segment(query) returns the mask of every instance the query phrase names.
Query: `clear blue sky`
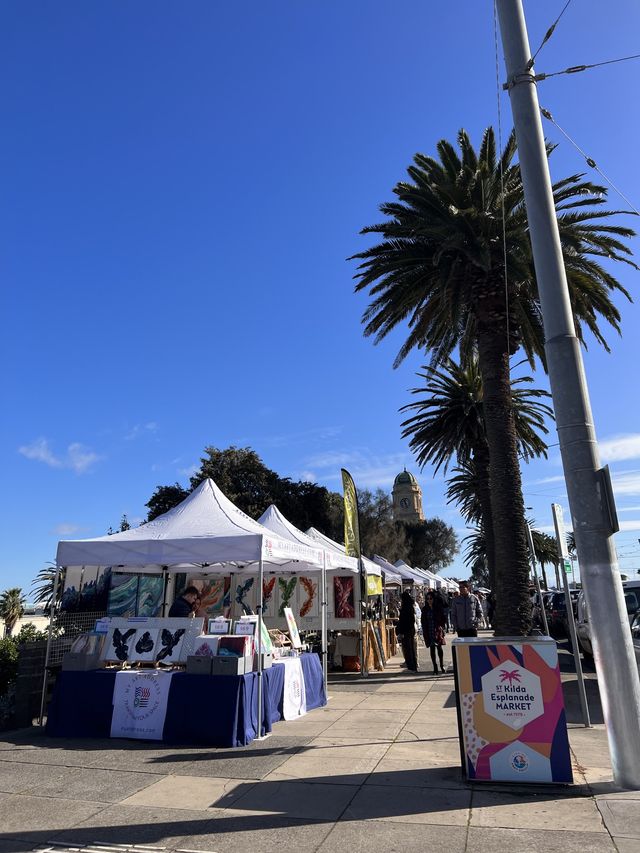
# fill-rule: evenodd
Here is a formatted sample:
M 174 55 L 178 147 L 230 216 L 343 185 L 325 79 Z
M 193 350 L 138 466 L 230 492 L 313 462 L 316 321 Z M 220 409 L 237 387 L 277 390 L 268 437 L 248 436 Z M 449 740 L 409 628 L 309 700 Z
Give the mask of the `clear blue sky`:
M 497 115 L 493 14 L 490 0 L 452 4 L 352 0 L 345 2 L 91 2 L 5 2 L 0 11 L 0 124 L 3 411 L 1 453 L 5 500 L 2 516 L 0 585 L 25 587 L 55 552 L 58 539 L 101 535 L 125 513 L 135 523 L 145 517 L 145 503 L 158 484 L 185 483 L 205 446 L 251 445 L 280 475 L 312 479 L 339 491 L 339 466 L 350 467 L 359 486 L 388 488 L 403 465 L 418 473 L 400 433 L 398 408 L 408 401 L 422 357 L 414 356 L 392 371 L 401 334 L 376 347 L 361 335 L 360 317 L 367 298 L 353 295 L 353 265 L 344 260 L 367 244 L 359 229 L 378 220 L 377 205 L 388 199 L 417 150 L 433 154 L 437 140 L 465 127 L 476 140 Z M 540 85 L 541 102 L 639 208 L 640 182 L 637 165 L 639 61 L 551 79 Z M 611 335 L 612 355 L 590 346 L 586 364 L 603 459 L 612 465 L 623 531 L 618 537 L 622 568 L 640 568 L 640 429 L 637 398 L 638 307 L 625 304 L 622 341 Z M 540 73 L 637 53 L 640 10 L 632 0 L 606 4 L 574 0 L 536 63 Z M 548 460 L 524 468 L 525 500 L 540 527 L 551 525 L 550 502 L 567 504 L 556 447 Z M 463 533 L 462 518 L 443 502 L 443 481 L 420 473 L 427 515 L 439 515 Z M 565 2 L 529 1 L 526 8 L 534 47 Z M 555 178 L 586 168 L 578 153 L 550 126 L 548 138 L 561 144 L 552 161 Z M 637 295 L 639 274 L 624 269 L 619 277 Z M 504 136 L 512 123 L 507 97 L 501 95 Z M 465 574 L 460 559 L 450 573 Z M 612 193 L 611 206 L 625 206 Z

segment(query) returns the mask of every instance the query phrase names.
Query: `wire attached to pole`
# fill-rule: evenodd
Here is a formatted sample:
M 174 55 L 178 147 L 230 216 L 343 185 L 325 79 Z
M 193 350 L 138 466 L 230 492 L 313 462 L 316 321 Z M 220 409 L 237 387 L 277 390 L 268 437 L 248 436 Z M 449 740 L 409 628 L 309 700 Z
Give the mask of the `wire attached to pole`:
M 540 106 L 540 111 L 544 118 L 555 126 L 565 137 L 584 158 L 588 166 L 596 171 L 609 185 L 629 206 L 632 212 L 640 217 L 640 212 L 624 194 L 599 167 L 594 159 L 587 155 L 571 137 L 555 120 L 550 111 Z
M 558 23 L 564 14 L 566 10 L 572 1 L 573 0 L 567 0 L 565 5 L 560 14 L 549 28 L 546 33 L 540 45 L 527 64 L 526 69 L 527 71 L 532 68 L 536 58 L 544 45 L 549 41 L 553 34 Z

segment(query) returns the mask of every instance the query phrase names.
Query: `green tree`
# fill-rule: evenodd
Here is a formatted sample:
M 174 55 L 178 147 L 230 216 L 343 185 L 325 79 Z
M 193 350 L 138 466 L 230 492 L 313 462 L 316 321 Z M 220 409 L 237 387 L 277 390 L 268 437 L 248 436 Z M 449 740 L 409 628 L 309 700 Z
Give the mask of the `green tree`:
M 271 503 L 276 504 L 282 513 L 299 529 L 305 530 L 312 525 L 332 538 L 342 538 L 342 496 L 314 483 L 283 478 L 265 465 L 259 455 L 250 448 L 239 448 L 232 446 L 223 450 L 210 446 L 205 449 L 200 468 L 191 478 L 189 490 L 176 483 L 171 486 L 158 486 L 147 504 L 149 521 L 168 511 L 185 499 L 195 487 L 205 479 L 211 478 L 231 501 L 246 514 L 254 518 L 258 518 Z
M 470 496 L 467 489 L 473 488 L 471 517 L 466 520 L 479 523 L 483 532 L 488 570 L 491 578 L 495 576 L 495 561 L 489 468 L 490 456 L 485 424 L 483 386 L 477 358 L 473 353 L 465 365 L 457 364 L 448 358 L 441 369 L 425 366 L 419 375 L 424 381 L 424 385 L 410 391 L 419 399 L 402 407 L 401 411 L 416 412 L 403 423 L 402 437 L 410 439 L 409 445 L 422 469 L 429 462 L 433 464 L 436 472 L 442 467 L 446 471 L 451 460 L 455 458 L 460 466 L 467 466 L 466 474 L 473 470 L 473 477 L 464 479 L 466 493 L 460 499 L 467 506 Z M 546 391 L 528 387 L 532 377 L 524 376 L 510 381 L 515 429 L 519 456 L 526 461 L 534 457 L 546 454 L 547 447 L 540 434 L 546 434 L 545 417 L 553 417 L 552 409 L 539 400 L 550 396 Z M 457 488 L 461 485 L 460 470 L 456 479 Z
M 557 588 L 559 588 L 559 580 L 557 571 L 557 567 L 559 563 L 559 559 L 556 538 L 537 530 L 532 525 L 532 537 L 534 548 L 535 557 L 541 566 L 544 584 L 546 589 L 549 589 L 545 566 L 550 565 L 555 566 Z
M 24 613 L 24 606 L 27 600 L 22 594 L 21 588 L 12 588 L 4 591 L 0 597 L 0 618 L 4 619 L 5 629 L 5 636 L 10 637 L 17 621 L 21 618 Z
M 191 490 L 182 487 L 176 482 L 175 484 L 157 487 L 150 499 L 146 504 L 148 509 L 147 522 L 151 521 L 157 517 L 164 514 L 187 498 Z
M 362 552 L 372 558 L 375 554 L 383 556 L 392 563 L 398 560 L 409 560 L 409 549 L 404 525 L 394 522 L 393 515 L 393 508 L 391 496 L 379 488 L 375 492 L 365 489 L 358 491 L 358 500 L 360 535 Z
M 381 242 L 358 254 L 357 291 L 369 289 L 371 301 L 363 316 L 364 332 L 378 342 L 398 326 L 408 323 L 409 331 L 396 359 L 396 366 L 414 347 L 430 352 L 433 366 L 443 365 L 457 347 L 463 364 L 476 350 L 483 389 L 484 416 L 488 445 L 495 560 L 496 632 L 513 635 L 526 634 L 530 628 L 528 547 L 510 377 L 510 357 L 521 347 L 533 367 L 536 356 L 544 360 L 544 337 L 519 166 L 515 161 L 515 134 L 511 135 L 502 154 L 497 154 L 493 129 L 488 128 L 476 153 L 466 132 L 460 131 L 456 148 L 444 139 L 437 144 L 439 160 L 418 153 L 408 171 L 410 180 L 395 185 L 396 201 L 380 206 L 386 220 L 363 230 L 383 237 Z M 600 344 L 607 346 L 598 323 L 603 319 L 618 332 L 620 316 L 610 297 L 616 292 L 629 296 L 621 285 L 599 262 L 603 257 L 628 263 L 631 252 L 622 240 L 633 235 L 632 230 L 607 222 L 615 212 L 602 209 L 607 189 L 581 180 L 583 175 L 573 175 L 553 185 L 554 198 L 576 330 L 580 339 L 586 327 Z
M 454 530 L 441 519 L 437 518 L 429 518 L 417 523 L 404 524 L 405 532 L 409 546 L 409 554 L 408 563 L 413 566 L 417 566 L 436 573 L 447 566 L 450 565 L 459 549 L 459 542 Z

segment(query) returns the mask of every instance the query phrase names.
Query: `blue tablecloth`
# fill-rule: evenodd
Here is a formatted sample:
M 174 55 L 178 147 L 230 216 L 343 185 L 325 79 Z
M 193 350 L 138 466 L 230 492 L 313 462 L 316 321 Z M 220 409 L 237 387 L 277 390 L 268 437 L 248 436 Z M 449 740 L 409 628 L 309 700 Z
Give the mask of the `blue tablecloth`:
M 237 676 L 204 676 L 178 672 L 173 675 L 169 692 L 163 736 L 163 743 L 199 743 L 212 746 L 232 747 L 249 744 L 258 734 L 257 708 L 258 673 Z M 86 672 L 60 672 L 48 710 L 46 731 L 48 735 L 63 737 L 110 738 L 116 670 L 95 670 Z M 284 667 L 276 664 L 263 672 L 263 733 L 270 732 L 274 723 L 281 719 L 284 678 Z M 320 661 L 316 654 L 305 654 L 301 656 L 308 710 L 325 705 L 326 701 Z

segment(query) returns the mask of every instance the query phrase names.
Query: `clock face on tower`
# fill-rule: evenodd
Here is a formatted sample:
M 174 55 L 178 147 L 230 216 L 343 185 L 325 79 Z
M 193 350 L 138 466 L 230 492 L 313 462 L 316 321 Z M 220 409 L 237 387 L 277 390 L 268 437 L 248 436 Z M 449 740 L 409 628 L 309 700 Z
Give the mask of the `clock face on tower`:
M 400 499 L 399 503 L 401 507 L 405 509 L 409 507 L 409 499 L 406 497 L 404 497 Z

